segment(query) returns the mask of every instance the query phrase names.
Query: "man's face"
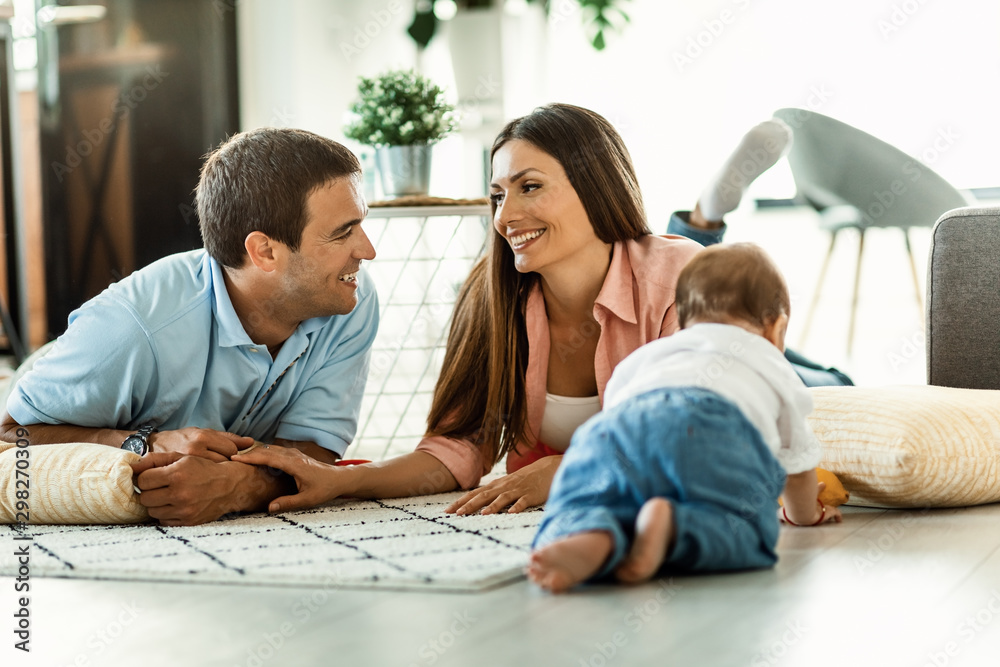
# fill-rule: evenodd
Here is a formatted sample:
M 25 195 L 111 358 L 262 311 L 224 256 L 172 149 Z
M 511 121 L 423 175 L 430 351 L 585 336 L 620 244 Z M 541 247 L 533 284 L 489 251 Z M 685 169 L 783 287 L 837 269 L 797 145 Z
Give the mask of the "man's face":
M 362 261 L 374 259 L 376 252 L 360 224 L 368 212 L 356 177 L 345 177 L 331 181 L 312 192 L 306 201 L 306 220 L 298 250 L 290 254 L 283 281 L 285 297 L 291 307 L 300 312 L 301 319 L 350 313 L 356 305 L 357 273 Z

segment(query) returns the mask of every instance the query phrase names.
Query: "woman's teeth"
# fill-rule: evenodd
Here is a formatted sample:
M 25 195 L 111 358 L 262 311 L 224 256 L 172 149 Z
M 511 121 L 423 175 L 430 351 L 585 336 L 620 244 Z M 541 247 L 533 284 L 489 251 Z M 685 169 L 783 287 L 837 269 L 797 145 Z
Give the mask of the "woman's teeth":
M 541 235 L 545 230 L 543 229 L 508 238 L 512 245 L 521 245 Z

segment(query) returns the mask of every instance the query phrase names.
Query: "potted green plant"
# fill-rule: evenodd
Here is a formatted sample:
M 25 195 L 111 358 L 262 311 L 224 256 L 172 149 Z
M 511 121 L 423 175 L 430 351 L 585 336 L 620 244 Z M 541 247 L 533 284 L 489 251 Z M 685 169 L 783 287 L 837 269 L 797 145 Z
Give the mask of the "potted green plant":
M 627 0 L 561 0 L 579 5 L 584 26 L 593 47 L 597 50 L 603 50 L 606 45 L 605 30 L 617 30 L 616 26 L 631 20 L 622 7 Z M 494 6 L 494 0 L 426 0 L 418 3 L 412 24 L 408 27 L 408 32 L 420 48 L 425 48 L 436 32 L 438 21 L 434 6 L 436 2 L 447 3 L 461 9 L 479 9 Z M 547 14 L 555 6 L 557 11 L 564 11 L 561 5 L 552 0 L 527 0 L 527 2 L 541 2 Z
M 350 109 L 354 118 L 345 128 L 345 136 L 375 149 L 376 164 L 381 178 L 384 194 L 388 197 L 427 194 L 429 183 L 431 146 L 455 130 L 457 120 L 454 107 L 445 100 L 444 89 L 412 70 L 394 70 L 371 78 L 360 77 L 358 89 L 359 97 Z

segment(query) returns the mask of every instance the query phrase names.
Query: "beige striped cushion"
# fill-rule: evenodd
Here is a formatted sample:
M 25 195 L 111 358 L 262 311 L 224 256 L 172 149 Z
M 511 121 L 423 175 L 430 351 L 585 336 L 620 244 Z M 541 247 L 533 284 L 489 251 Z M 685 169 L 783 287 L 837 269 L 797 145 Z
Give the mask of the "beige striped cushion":
M 147 511 L 139 502 L 133 488 L 132 470 L 129 463 L 139 458 L 136 454 L 111 447 L 93 444 L 76 443 L 29 447 L 29 490 L 30 524 L 101 524 L 142 522 L 149 518 Z M 0 442 L 0 523 L 17 523 L 17 490 L 25 490 L 17 485 L 16 462 L 16 445 Z
M 951 507 L 1000 502 L 1000 391 L 961 389 L 931 386 L 890 386 L 886 387 L 821 387 L 811 389 L 816 407 L 808 420 L 823 446 L 822 467 L 836 473 L 851 496 L 848 504 L 878 507 Z

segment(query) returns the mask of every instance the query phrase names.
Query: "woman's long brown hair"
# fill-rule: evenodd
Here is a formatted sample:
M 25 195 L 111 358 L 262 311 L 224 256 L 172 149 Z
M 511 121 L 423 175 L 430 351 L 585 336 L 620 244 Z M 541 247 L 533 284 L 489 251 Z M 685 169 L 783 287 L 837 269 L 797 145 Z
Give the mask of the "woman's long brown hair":
M 528 439 L 525 379 L 528 362 L 528 342 L 525 321 L 526 300 L 540 277 L 536 273 L 518 273 L 508 241 L 493 229 L 485 256 L 476 263 L 459 293 L 453 313 L 442 371 L 439 375 L 428 420 L 428 433 L 469 440 L 481 447 L 486 461 L 494 465 L 520 442 Z M 650 233 L 635 172 L 628 152 L 616 130 L 605 118 L 585 108 L 564 104 L 550 104 L 507 124 L 493 143 L 490 159 L 508 140 L 525 140 L 559 161 L 581 201 L 597 237 L 605 243 L 634 239 Z M 491 207 L 495 218 L 496 204 Z

